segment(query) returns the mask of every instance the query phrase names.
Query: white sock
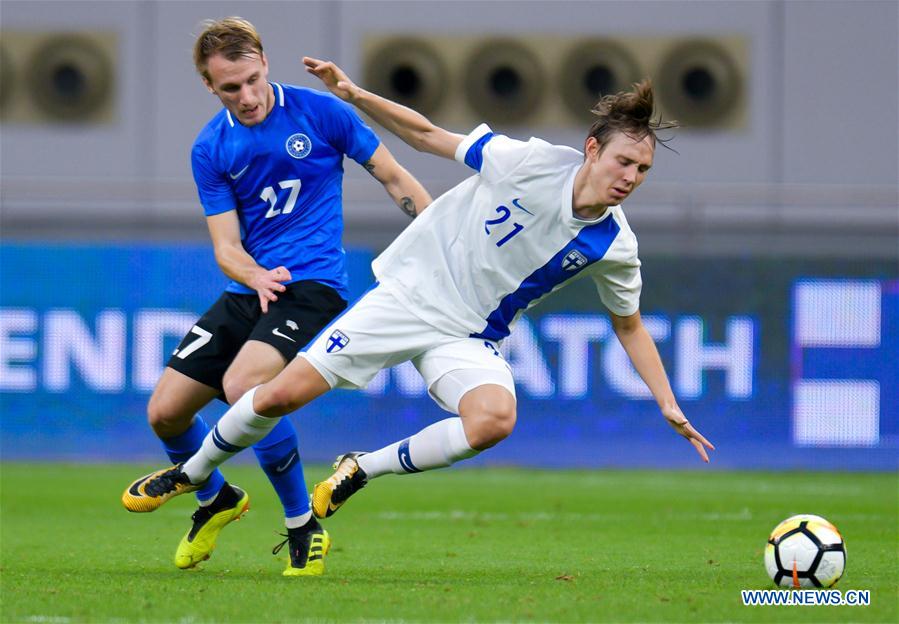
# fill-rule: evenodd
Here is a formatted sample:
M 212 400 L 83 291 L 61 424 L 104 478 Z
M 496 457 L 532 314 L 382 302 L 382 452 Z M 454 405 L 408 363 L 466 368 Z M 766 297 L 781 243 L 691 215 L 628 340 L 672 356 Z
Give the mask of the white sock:
M 253 409 L 253 398 L 258 386 L 244 394 L 222 417 L 205 438 L 199 450 L 184 465 L 182 469 L 192 483 L 203 483 L 218 466 L 243 449 L 256 443 L 266 436 L 279 421 L 280 417 L 269 418 L 258 415 Z
M 201 507 L 208 507 L 214 502 L 218 495 L 218 492 L 211 497 L 207 499 L 201 499 L 203 500 L 198 499 L 198 505 Z
M 357 460 L 369 480 L 388 473 L 405 474 L 445 467 L 463 459 L 469 458 L 480 452 L 471 448 L 466 438 L 461 418 L 455 417 L 440 421 L 429 426 L 407 439 L 400 441 L 378 450 L 364 455 Z
M 285 517 L 285 525 L 287 529 L 295 528 L 299 528 L 304 526 L 308 523 L 312 516 L 312 512 L 311 510 L 299 516 L 289 517 Z

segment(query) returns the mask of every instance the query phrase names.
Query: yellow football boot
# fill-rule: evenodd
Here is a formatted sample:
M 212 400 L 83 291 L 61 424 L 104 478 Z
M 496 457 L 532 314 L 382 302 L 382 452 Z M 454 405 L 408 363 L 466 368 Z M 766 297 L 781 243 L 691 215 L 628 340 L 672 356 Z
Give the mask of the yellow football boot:
M 207 507 L 201 507 L 192 515 L 193 525 L 189 531 L 181 540 L 177 548 L 175 556 L 175 565 L 181 569 L 189 569 L 210 558 L 212 552 L 215 548 L 218 535 L 225 526 L 231 522 L 239 520 L 249 509 L 249 497 L 247 493 L 238 487 L 231 485 L 235 495 L 237 500 L 234 504 L 222 509 L 214 508 L 215 503 Z
M 273 548 L 272 553 L 276 554 L 288 543 L 289 555 L 286 568 L 281 575 L 290 577 L 301 576 L 320 576 L 324 574 L 324 559 L 331 547 L 331 540 L 329 534 L 313 518 L 312 523 L 298 529 L 289 529 L 285 540 Z
M 347 501 L 350 496 L 366 485 L 368 477 L 358 464 L 357 458 L 365 454 L 364 452 L 350 452 L 337 457 L 333 465 L 335 473 L 324 481 L 315 484 L 312 495 L 312 507 L 314 515 L 319 518 L 325 518 L 332 515 Z
M 129 512 L 150 512 L 155 510 L 173 497 L 200 489 L 202 484 L 192 484 L 180 468 L 184 465 L 179 463 L 173 467 L 165 468 L 139 478 L 129 485 L 122 496 L 122 503 Z

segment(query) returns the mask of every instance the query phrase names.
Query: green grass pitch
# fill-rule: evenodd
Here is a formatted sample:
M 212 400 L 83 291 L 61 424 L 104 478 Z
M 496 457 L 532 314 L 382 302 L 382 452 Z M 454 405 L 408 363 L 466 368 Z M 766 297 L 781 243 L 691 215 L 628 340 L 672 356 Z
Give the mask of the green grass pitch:
M 281 578 L 282 560 L 269 554 L 281 523 L 279 506 L 262 473 L 249 465 L 229 466 L 226 475 L 251 492 L 251 513 L 225 529 L 213 558 L 194 571 L 178 571 L 171 562 L 176 543 L 186 529 L 194 501 L 185 495 L 152 514 L 128 514 L 118 500 L 127 482 L 149 470 L 149 466 L 28 464 L 6 463 L 2 465 L 0 544 L 2 551 L 0 622 L 333 622 L 373 621 L 732 622 L 897 622 L 897 476 L 889 474 L 610 471 L 544 471 L 503 468 L 454 469 L 413 476 L 387 476 L 372 483 L 326 524 L 334 540 L 325 578 Z M 846 537 L 849 566 L 837 589 L 870 589 L 870 607 L 744 607 L 739 590 L 770 588 L 762 561 L 766 534 L 783 518 L 799 512 L 821 514 L 835 523 Z M 324 466 L 306 470 L 310 483 L 327 475 Z

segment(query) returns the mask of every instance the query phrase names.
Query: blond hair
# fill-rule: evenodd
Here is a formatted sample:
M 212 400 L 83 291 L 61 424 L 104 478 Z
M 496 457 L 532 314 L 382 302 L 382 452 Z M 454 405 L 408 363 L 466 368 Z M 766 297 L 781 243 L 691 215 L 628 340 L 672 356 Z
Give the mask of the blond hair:
M 196 69 L 206 80 L 211 80 L 208 71 L 208 58 L 220 53 L 226 60 L 233 61 L 242 57 L 262 56 L 263 49 L 260 37 L 254 26 L 248 21 L 239 17 L 233 16 L 217 20 L 208 20 L 202 23 L 204 29 L 197 38 L 194 45 L 193 56 Z

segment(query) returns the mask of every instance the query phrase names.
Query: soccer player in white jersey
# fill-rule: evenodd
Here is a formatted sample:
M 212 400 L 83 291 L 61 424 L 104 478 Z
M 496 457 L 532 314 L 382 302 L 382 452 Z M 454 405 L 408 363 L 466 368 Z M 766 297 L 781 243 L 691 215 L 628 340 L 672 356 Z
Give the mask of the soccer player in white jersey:
M 704 462 L 713 446 L 691 425 L 678 406 L 654 342 L 641 321 L 638 302 L 642 286 L 636 241 L 619 204 L 641 184 L 652 165 L 656 141 L 652 89 L 648 81 L 635 85 L 635 91 L 604 97 L 593 111 L 597 117 L 584 144 L 584 152 L 534 139 L 524 142 L 497 135 L 483 124 L 466 136 L 440 129 L 418 113 L 361 89 L 331 62 L 305 57 L 306 68 L 340 98 L 350 102 L 414 148 L 464 163 L 478 172 L 441 196 L 373 262 L 377 282 L 365 295 L 328 326 L 275 379 L 248 392 L 225 414 L 196 455 L 181 466 L 158 471 L 131 484 L 153 506 L 200 486 L 215 467 L 233 455 L 213 442 L 216 436 L 243 447 L 264 435 L 281 417 L 334 388 L 363 388 L 380 370 L 410 359 L 422 376 L 434 401 L 454 415 L 431 425 L 412 436 L 371 453 L 349 453 L 339 456 L 332 477 L 314 486 L 313 509 L 317 517 L 329 516 L 370 480 L 388 473 L 406 474 L 448 466 L 495 445 L 511 433 L 517 416 L 513 374 L 497 347 L 519 314 L 548 294 L 578 278 L 591 277 L 629 359 L 651 391 L 665 420 L 693 446 Z
M 431 201 L 426 191 L 394 158 L 352 108 L 329 93 L 268 81 L 268 64 L 258 33 L 248 21 L 235 17 L 206 22 L 194 45 L 194 64 L 206 87 L 224 106 L 205 126 L 193 146 L 190 162 L 220 269 L 232 280 L 222 295 L 193 326 L 170 359 L 148 403 L 148 420 L 174 465 L 193 456 L 210 430 L 196 411 L 217 396 L 233 403 L 252 387 L 272 378 L 290 362 L 301 348 L 346 307 L 348 279 L 342 240 L 342 181 L 345 156 L 366 167 L 402 209 L 412 216 Z M 322 575 L 330 538 L 312 515 L 295 429 L 287 418 L 252 447 L 283 506 L 288 539 L 274 549 L 289 544 L 285 576 Z M 249 494 L 226 482 L 220 471 L 214 471 L 196 493 L 200 506 L 192 516 L 192 525 L 176 548 L 175 565 L 190 569 L 211 556 L 221 529 L 248 509 Z M 130 511 L 150 511 L 138 503 L 126 491 L 122 501 Z

